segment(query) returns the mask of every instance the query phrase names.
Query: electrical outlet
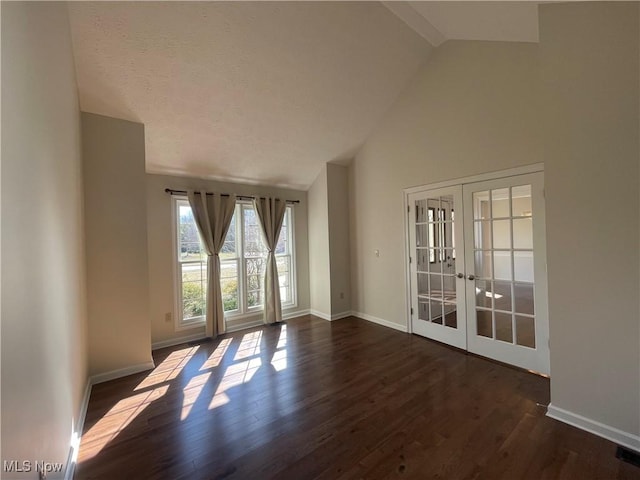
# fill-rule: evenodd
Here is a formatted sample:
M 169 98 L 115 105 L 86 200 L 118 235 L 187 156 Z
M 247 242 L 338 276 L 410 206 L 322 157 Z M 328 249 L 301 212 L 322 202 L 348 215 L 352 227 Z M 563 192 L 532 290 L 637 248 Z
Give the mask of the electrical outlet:
M 172 314 L 171 312 L 167 312 L 165 315 L 165 322 L 171 322 L 172 320 Z
M 340 299 L 344 299 L 344 292 L 340 292 Z

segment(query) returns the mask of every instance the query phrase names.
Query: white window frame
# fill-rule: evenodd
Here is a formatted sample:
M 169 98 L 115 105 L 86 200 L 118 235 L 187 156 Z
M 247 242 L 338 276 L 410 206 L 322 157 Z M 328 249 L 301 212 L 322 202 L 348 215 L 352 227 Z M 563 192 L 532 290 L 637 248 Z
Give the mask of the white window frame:
M 201 316 L 190 318 L 185 320 L 182 316 L 183 312 L 182 285 L 182 272 L 181 267 L 182 263 L 179 259 L 179 247 L 180 249 L 178 234 L 179 206 L 185 204 L 189 205 L 188 198 L 183 196 L 172 196 L 172 226 L 173 240 L 172 244 L 173 248 L 174 308 L 174 324 L 176 331 L 191 329 L 205 324 L 206 314 Z
M 225 318 L 231 320 L 236 320 L 251 316 L 263 311 L 264 305 L 248 306 L 246 266 L 246 258 L 244 252 L 245 224 L 244 219 L 243 206 L 253 206 L 252 202 L 248 201 L 238 200 L 236 204 L 236 218 L 240 223 L 239 228 L 240 240 L 235 244 L 238 252 L 239 268 L 239 278 L 238 285 L 240 301 L 239 302 L 239 309 L 225 313 Z M 288 221 L 289 221 L 287 244 L 289 247 L 289 253 L 285 255 L 277 255 L 275 257 L 290 256 L 290 280 L 291 298 L 289 302 L 281 302 L 282 309 L 296 308 L 298 304 L 297 301 L 297 290 L 295 242 L 295 210 L 292 205 L 287 205 L 285 215 L 289 215 Z
M 232 311 L 225 312 L 225 321 L 236 320 L 251 316 L 263 311 L 264 305 L 260 305 L 249 307 L 247 299 L 246 288 L 247 278 L 246 273 L 244 247 L 245 226 L 243 206 L 253 206 L 251 201 L 237 200 L 235 208 L 236 221 L 241 223 L 237 226 L 236 239 L 236 249 L 237 257 L 220 261 L 223 262 L 236 261 L 238 266 L 238 308 Z M 172 196 L 172 214 L 174 289 L 174 321 L 176 331 L 188 329 L 204 325 L 205 321 L 205 316 L 191 318 L 187 320 L 183 320 L 181 263 L 178 256 L 179 245 L 178 232 L 179 206 L 188 202 L 188 198 L 183 196 Z M 296 308 L 298 304 L 297 299 L 297 276 L 295 242 L 295 210 L 292 205 L 287 205 L 285 215 L 288 215 L 287 244 L 290 252 L 283 254 L 276 254 L 276 257 L 290 257 L 289 267 L 291 296 L 290 301 L 281 303 L 283 309 Z

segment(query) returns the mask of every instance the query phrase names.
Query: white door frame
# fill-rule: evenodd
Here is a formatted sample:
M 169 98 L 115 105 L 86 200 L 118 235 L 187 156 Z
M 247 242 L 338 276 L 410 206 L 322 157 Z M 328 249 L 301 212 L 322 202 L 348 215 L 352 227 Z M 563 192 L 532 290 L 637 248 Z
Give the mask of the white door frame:
M 409 195 L 413 193 L 458 185 L 462 185 L 533 173 L 544 172 L 544 163 L 537 163 L 529 165 L 464 177 L 422 185 L 405 188 L 403 192 L 404 226 L 404 234 L 405 238 L 404 245 L 405 260 L 404 264 L 405 274 L 405 303 L 406 307 L 405 316 L 408 333 L 413 334 L 411 308 L 412 303 L 411 292 L 411 270 L 409 260 L 411 254 L 409 229 L 411 225 Z M 541 279 L 540 288 L 547 289 L 547 279 L 546 274 Z M 543 248 L 538 255 L 542 255 L 546 263 L 546 248 Z M 544 215 L 544 209 L 541 214 Z

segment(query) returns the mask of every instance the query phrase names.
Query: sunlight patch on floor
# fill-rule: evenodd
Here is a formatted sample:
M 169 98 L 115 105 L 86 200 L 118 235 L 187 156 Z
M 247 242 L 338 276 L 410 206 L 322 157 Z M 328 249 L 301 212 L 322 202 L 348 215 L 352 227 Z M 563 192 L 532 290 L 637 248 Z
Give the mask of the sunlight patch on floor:
M 94 425 L 82 436 L 82 449 L 81 447 L 79 462 L 85 461 L 97 455 L 105 446 L 131 423 L 149 405 L 154 401 L 166 394 L 170 386 L 163 386 L 128 397 L 120 401 L 115 405 Z
M 211 375 L 211 371 L 206 373 L 192 377 L 188 383 L 183 389 L 183 405 L 181 415 L 181 420 L 185 420 L 191 411 L 193 406 L 197 400 Z
M 165 382 L 173 380 L 177 377 L 199 348 L 198 346 L 194 346 L 175 351 L 173 352 L 154 369 L 134 390 L 137 391 Z
M 262 330 L 259 331 L 251 332 L 244 335 L 239 346 L 235 356 L 233 360 L 240 360 L 254 356 L 260 354 L 260 345 L 262 337 Z
M 276 347 L 277 349 L 284 348 L 286 347 L 287 343 L 287 328 L 286 324 L 283 324 L 281 328 L 279 336 L 278 343 Z
M 202 371 L 219 366 L 232 340 L 230 337 L 225 339 L 221 340 L 219 344 L 216 348 L 211 354 L 205 363 L 201 366 L 199 370 Z
M 287 353 L 286 349 L 282 349 L 275 352 L 272 358 L 271 363 L 275 370 L 279 372 L 287 368 Z
M 259 357 L 228 366 L 221 381 L 209 406 L 210 410 L 228 402 L 229 401 L 228 397 L 225 393 L 227 390 L 236 386 L 249 382 L 257 371 L 262 365 L 262 361 Z M 227 400 L 223 403 L 219 403 L 225 398 Z M 224 393 L 224 397 L 220 396 Z
M 230 400 L 228 396 L 223 392 L 218 394 L 216 394 L 212 399 L 209 405 L 208 410 L 212 410 L 219 407 L 229 403 Z

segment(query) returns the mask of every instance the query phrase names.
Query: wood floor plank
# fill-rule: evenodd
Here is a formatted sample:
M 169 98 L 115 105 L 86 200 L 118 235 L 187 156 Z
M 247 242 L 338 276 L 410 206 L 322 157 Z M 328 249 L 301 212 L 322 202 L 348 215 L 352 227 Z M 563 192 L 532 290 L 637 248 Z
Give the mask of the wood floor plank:
M 75 478 L 80 479 L 342 479 L 420 479 L 431 478 L 488 480 L 503 479 L 640 479 L 640 469 L 615 458 L 615 444 L 546 417 L 544 405 L 549 402 L 549 383 L 546 379 L 455 350 L 423 338 L 398 332 L 352 317 L 329 323 L 309 315 L 281 324 L 223 335 L 214 341 L 171 347 L 154 352 L 155 370 L 94 386 L 90 399 Z

